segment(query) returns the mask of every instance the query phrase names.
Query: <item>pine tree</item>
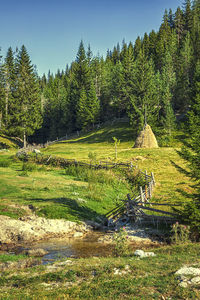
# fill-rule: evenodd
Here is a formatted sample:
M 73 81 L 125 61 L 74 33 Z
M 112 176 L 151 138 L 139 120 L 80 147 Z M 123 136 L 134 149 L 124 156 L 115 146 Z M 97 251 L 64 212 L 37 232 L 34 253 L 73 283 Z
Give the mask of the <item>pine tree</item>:
M 163 17 L 163 21 L 159 29 L 156 46 L 156 65 L 157 69 L 161 70 L 162 66 L 163 58 L 165 55 L 166 51 L 169 47 L 171 41 L 171 37 L 172 31 L 168 21 L 168 12 L 166 9 Z
M 168 19 L 168 23 L 171 29 L 175 28 L 174 27 L 174 15 L 172 11 L 172 9 L 169 9 Z
M 3 129 L 3 120 L 5 105 L 5 96 L 4 79 L 4 75 L 2 63 L 1 58 L 2 60 L 2 56 L 0 54 L 0 131 L 4 130 Z
M 149 57 L 149 50 L 150 44 L 149 37 L 147 33 L 145 33 L 142 41 L 142 46 L 144 50 L 144 53 L 146 57 Z
M 140 37 L 138 36 L 135 42 L 134 47 L 134 56 L 136 59 L 142 47 L 142 42 Z
M 70 104 L 71 122 L 70 120 L 71 126 L 70 124 L 71 129 L 81 129 L 79 124 L 83 124 L 81 123 L 78 114 L 79 109 L 83 105 L 78 103 L 82 101 L 82 98 L 84 98 L 84 94 L 82 93 L 86 93 L 86 98 L 88 95 L 88 93 L 90 89 L 92 77 L 90 70 L 83 43 L 83 41 L 81 41 L 79 47 L 76 59 L 72 67 L 72 70 L 70 86 Z M 76 109 L 79 108 L 78 110 Z
M 94 124 L 98 121 L 100 110 L 100 104 L 99 100 L 96 95 L 96 90 L 94 85 L 92 81 L 91 83 L 90 90 L 89 90 L 87 98 L 87 106 L 88 112 L 87 121 L 87 125 L 91 125 L 91 123 L 94 127 Z
M 168 51 L 165 56 L 163 60 L 163 66 L 161 74 L 161 85 L 160 106 L 160 111 L 159 113 L 160 117 L 160 121 L 162 125 L 171 136 L 171 130 L 174 128 L 175 118 L 172 106 L 173 100 L 173 96 L 175 87 L 176 79 L 176 75 L 174 70 L 172 57 L 170 52 Z
M 158 100 L 156 87 L 155 80 L 155 72 L 153 63 L 152 59 L 148 60 L 144 54 L 144 50 L 141 49 L 139 53 L 135 63 L 134 78 L 133 85 L 134 83 L 134 103 L 138 110 L 139 108 L 144 119 L 146 115 L 147 122 L 151 124 L 149 125 L 153 125 L 157 122 L 158 114 Z
M 80 92 L 80 97 L 79 101 L 77 105 L 77 118 L 76 120 L 77 124 L 77 128 L 80 129 L 86 127 L 88 123 L 88 120 L 87 120 L 89 113 L 87 103 L 87 95 L 85 90 L 84 87 L 83 87 Z
M 188 30 L 190 33 L 193 25 L 193 20 L 192 7 L 191 0 L 185 0 L 184 4 L 183 4 L 184 20 L 184 27 L 185 33 L 186 35 Z
M 28 136 L 34 133 L 34 131 L 40 127 L 41 123 L 41 103 L 39 93 L 39 88 L 36 74 L 34 73 L 34 69 L 26 49 L 23 45 L 17 58 L 17 85 L 16 90 L 15 109 L 15 113 L 12 117 L 11 121 L 13 132 L 23 138 L 24 142 L 24 147 L 26 147 L 26 141 Z
M 10 47 L 7 52 L 6 58 L 5 59 L 4 68 L 5 88 L 5 121 L 5 126 L 8 134 L 9 132 L 9 128 L 12 127 L 12 123 L 10 123 L 11 118 L 12 120 L 12 115 L 15 114 L 15 103 L 16 83 L 16 79 L 17 81 L 16 72 L 16 67 L 15 63 L 14 54 L 11 47 Z
M 184 27 L 184 18 L 183 13 L 180 7 L 178 7 L 175 14 L 174 23 L 175 29 L 177 36 L 178 45 L 182 44 L 181 43 L 182 37 L 183 37 Z
M 187 165 L 187 169 L 179 168 L 182 172 L 192 179 L 194 183 L 192 186 L 193 188 L 193 194 L 188 194 L 184 193 L 187 197 L 189 201 L 185 203 L 183 209 L 181 212 L 181 216 L 183 220 L 189 224 L 192 228 L 193 232 L 198 233 L 198 237 L 200 237 L 200 61 L 198 61 L 194 78 L 193 99 L 191 109 L 188 114 L 189 142 L 185 142 L 185 145 L 179 153 L 182 158 L 186 161 Z
M 192 55 L 193 48 L 192 50 L 191 44 L 190 33 L 188 32 L 186 36 L 179 54 L 177 72 L 177 82 L 175 100 L 175 108 L 184 110 L 187 109 L 189 104 L 190 104 L 191 79 Z
M 193 65 L 194 69 L 195 67 L 196 62 L 200 59 L 200 16 L 200 2 L 199 0 L 195 0 L 193 3 L 193 24 L 191 32 L 191 38 L 193 46 L 194 52 Z

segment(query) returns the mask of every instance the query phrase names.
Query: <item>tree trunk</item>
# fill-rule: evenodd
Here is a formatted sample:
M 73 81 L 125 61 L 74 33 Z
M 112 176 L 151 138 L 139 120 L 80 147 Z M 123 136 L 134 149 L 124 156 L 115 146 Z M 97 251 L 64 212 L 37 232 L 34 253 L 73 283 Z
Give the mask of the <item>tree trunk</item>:
M 24 146 L 22 147 L 26 148 L 27 144 L 26 143 L 26 132 L 24 128 L 24 133 L 23 140 Z

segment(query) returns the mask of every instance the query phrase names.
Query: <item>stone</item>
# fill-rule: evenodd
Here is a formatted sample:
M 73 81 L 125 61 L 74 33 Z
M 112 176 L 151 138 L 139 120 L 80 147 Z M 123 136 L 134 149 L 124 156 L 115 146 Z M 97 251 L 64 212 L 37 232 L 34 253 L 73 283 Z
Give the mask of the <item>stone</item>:
M 77 238 L 78 237 L 83 237 L 83 233 L 81 232 L 75 232 L 73 236 L 73 237 Z
M 134 255 L 139 257 L 142 258 L 146 257 L 155 256 L 155 253 L 153 252 L 145 252 L 142 250 L 136 250 L 134 253 Z
M 200 284 L 200 276 L 196 276 L 198 277 L 195 277 L 190 280 L 191 284 Z
M 196 276 L 200 275 L 200 269 L 198 268 L 183 266 L 185 267 L 183 267 L 176 272 L 175 275 L 196 275 Z
M 180 282 L 179 285 L 179 286 L 183 288 L 187 288 L 188 287 L 188 283 L 183 281 L 184 282 Z

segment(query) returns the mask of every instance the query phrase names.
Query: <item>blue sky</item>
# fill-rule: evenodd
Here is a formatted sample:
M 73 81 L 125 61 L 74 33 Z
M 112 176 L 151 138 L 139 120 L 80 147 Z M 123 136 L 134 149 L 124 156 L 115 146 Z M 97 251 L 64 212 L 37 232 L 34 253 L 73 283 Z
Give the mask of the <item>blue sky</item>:
M 145 32 L 149 33 L 153 29 L 157 31 L 161 23 L 165 8 L 172 8 L 174 13 L 178 6 L 182 6 L 183 0 L 141 0 L 137 1 L 133 0 L 74 0 L 10 0 L 8 1 L 0 0 L 0 42 L 1 52 L 4 56 L 10 46 L 15 49 L 17 45 L 20 49 L 23 43 L 26 47 L 33 63 L 37 66 L 38 74 L 48 73 L 49 68 L 54 74 L 58 69 L 65 69 L 66 64 L 70 64 L 75 58 L 81 39 L 82 39 L 86 49 L 89 43 L 90 43 L 93 54 L 105 55 L 108 49 L 112 49 L 119 42 L 121 45 L 122 40 L 134 42 L 138 35 L 142 37 Z

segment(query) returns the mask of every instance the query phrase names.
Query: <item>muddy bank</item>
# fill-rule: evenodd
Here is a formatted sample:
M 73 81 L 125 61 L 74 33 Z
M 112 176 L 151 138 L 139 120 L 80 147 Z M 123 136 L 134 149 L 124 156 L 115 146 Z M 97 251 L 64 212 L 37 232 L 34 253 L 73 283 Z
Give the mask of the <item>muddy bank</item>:
M 62 219 L 48 219 L 41 217 L 36 216 L 34 212 L 27 206 L 22 208 L 27 210 L 27 215 L 18 219 L 13 219 L 6 216 L 0 215 L 0 250 L 3 251 L 11 251 L 11 250 L 21 246 L 29 245 L 35 242 L 43 241 L 55 238 L 64 238 L 81 239 L 89 235 L 89 239 L 91 243 L 91 236 L 94 231 L 92 230 L 98 227 L 96 223 L 93 223 L 88 221 L 87 224 L 83 222 L 77 223 L 70 221 Z M 150 230 L 150 231 L 140 227 L 135 224 L 127 225 L 126 228 L 128 236 L 130 243 L 148 245 L 158 244 L 159 239 L 155 231 Z M 113 239 L 113 235 L 114 231 L 104 232 L 100 235 L 96 236 L 98 243 L 103 244 L 108 243 L 112 243 Z
M 77 223 L 69 221 L 62 219 L 59 220 L 55 219 L 47 219 L 37 216 L 33 214 L 16 220 L 6 216 L 0 215 L 0 249 L 6 250 L 6 245 L 17 245 L 24 244 L 49 238 L 70 236 L 75 237 L 81 237 L 93 229 L 91 226 L 84 223 L 77 224 Z

